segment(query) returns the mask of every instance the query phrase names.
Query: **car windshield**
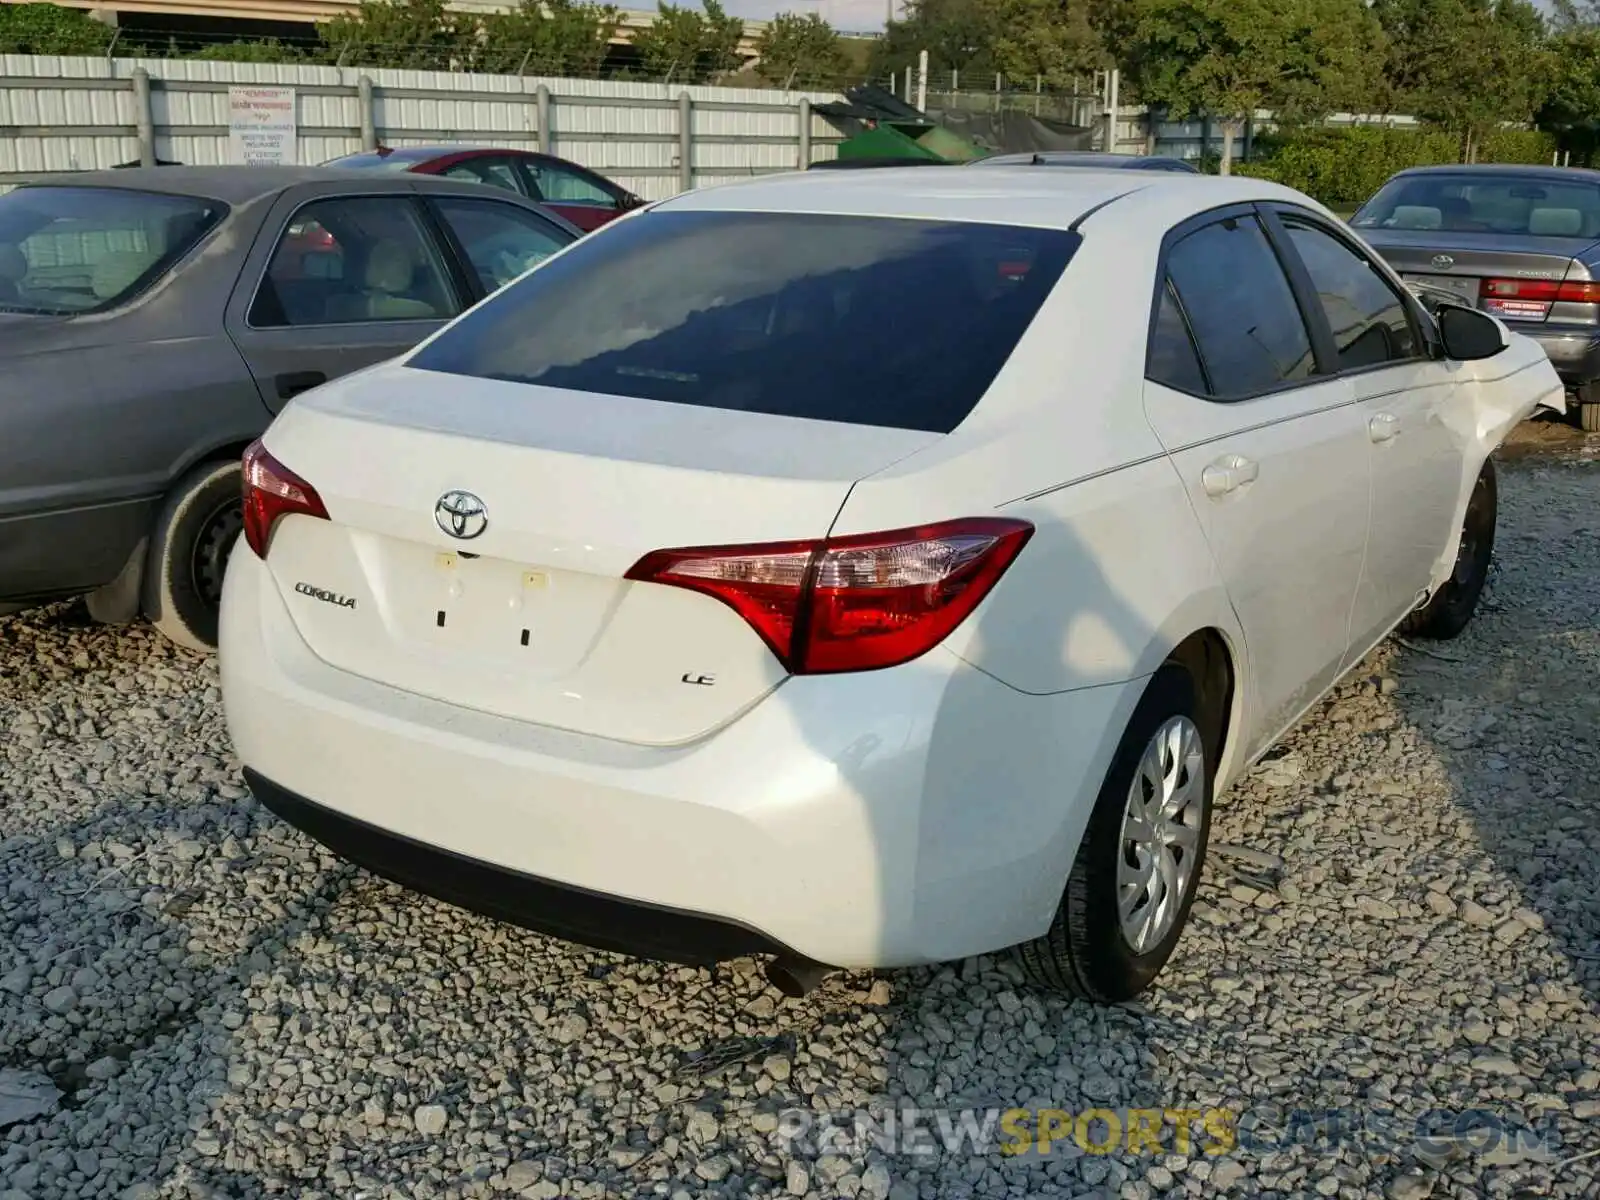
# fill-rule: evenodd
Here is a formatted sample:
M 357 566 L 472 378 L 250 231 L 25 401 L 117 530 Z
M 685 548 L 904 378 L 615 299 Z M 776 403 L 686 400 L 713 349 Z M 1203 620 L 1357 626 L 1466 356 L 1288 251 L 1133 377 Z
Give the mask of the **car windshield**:
M 414 368 L 582 391 L 821 420 L 948 433 L 968 414 L 995 377 L 1066 266 L 1078 237 L 1065 231 L 970 223 L 794 213 L 653 211 L 578 242 L 470 312 L 408 360 Z
M 1600 239 L 1600 185 L 1581 180 L 1559 180 L 1539 175 L 1440 173 L 1390 179 L 1352 218 L 1351 224 L 1358 229 L 1487 233 L 1539 237 Z
M 226 206 L 216 201 L 114 188 L 46 186 L 18 188 L 0 197 L 0 311 L 60 315 L 99 311 L 113 306 L 155 282 L 226 214 Z

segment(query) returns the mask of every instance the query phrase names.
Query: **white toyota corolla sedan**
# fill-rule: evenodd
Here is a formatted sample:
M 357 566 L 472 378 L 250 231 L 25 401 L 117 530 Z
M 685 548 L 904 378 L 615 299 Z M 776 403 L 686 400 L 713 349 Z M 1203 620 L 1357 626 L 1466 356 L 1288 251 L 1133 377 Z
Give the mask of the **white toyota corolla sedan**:
M 1444 307 L 1435 321 L 1345 225 L 1301 194 L 1255 180 L 994 168 L 984 172 L 813 172 L 688 193 L 618 221 L 542 263 L 407 355 L 297 397 L 245 457 L 246 540 L 228 570 L 219 639 L 228 725 L 259 801 L 347 859 L 432 896 L 583 944 L 686 964 L 766 954 L 773 982 L 798 995 L 826 970 L 929 963 L 1012 947 L 1040 984 L 1106 1002 L 1146 988 L 1175 947 L 1202 871 L 1212 800 L 1397 625 L 1415 636 L 1453 637 L 1470 620 L 1489 565 L 1497 508 L 1491 450 L 1540 404 L 1562 407 L 1562 387 L 1540 348 L 1480 311 Z

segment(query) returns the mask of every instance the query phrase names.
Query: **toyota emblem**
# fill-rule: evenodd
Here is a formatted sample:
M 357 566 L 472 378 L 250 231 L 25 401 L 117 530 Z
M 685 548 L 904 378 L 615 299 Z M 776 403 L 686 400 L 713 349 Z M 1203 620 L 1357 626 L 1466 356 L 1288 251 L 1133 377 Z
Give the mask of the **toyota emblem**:
M 487 527 L 486 507 L 481 499 L 472 493 L 460 490 L 452 490 L 441 496 L 435 507 L 434 513 L 436 524 L 445 534 L 458 539 L 469 540 L 480 536 Z
M 1447 254 L 1439 254 L 1434 256 L 1431 261 L 1431 265 L 1435 268 L 1441 270 L 1446 270 L 1454 266 L 1455 261 L 1453 257 Z

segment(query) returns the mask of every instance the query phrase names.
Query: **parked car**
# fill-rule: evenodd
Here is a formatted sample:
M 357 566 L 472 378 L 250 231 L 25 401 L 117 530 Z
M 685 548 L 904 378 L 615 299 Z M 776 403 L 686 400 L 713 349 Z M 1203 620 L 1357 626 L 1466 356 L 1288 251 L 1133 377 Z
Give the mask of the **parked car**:
M 1030 165 L 1079 168 L 1096 170 L 1117 169 L 1200 174 L 1198 168 L 1184 160 L 1154 155 L 1131 155 L 1085 151 L 1042 151 L 994 155 L 974 160 L 971 166 L 1007 166 Z
M 1541 344 L 1577 401 L 1578 421 L 1585 431 L 1600 432 L 1600 172 L 1556 167 L 1483 165 L 1418 168 L 1396 173 L 1351 219 L 1352 226 L 1407 279 L 1491 313 Z
M 403 351 L 527 267 L 581 236 L 577 230 L 522 198 L 453 180 L 371 177 L 314 168 L 170 167 L 75 174 L 60 181 L 26 185 L 0 196 L 0 596 L 2 609 L 87 593 L 90 614 L 107 621 L 147 614 L 164 634 L 193 649 L 214 644 L 224 565 L 243 518 L 239 502 L 240 454 L 291 396 Z
M 644 203 L 640 198 L 601 175 L 553 155 L 491 147 L 436 145 L 380 149 L 334 159 L 329 165 L 359 169 L 403 171 L 478 182 L 508 190 L 541 203 L 587 233 Z
M 957 165 L 947 160 L 935 158 L 914 158 L 890 156 L 862 156 L 819 160 L 809 163 L 808 170 L 838 170 L 928 166 L 946 166 Z
M 1562 404 L 1561 384 L 1538 346 L 1482 311 L 1446 306 L 1435 322 L 1340 220 L 1299 193 L 1263 181 L 1159 175 L 1137 190 L 1097 172 L 1041 171 L 1028 189 L 999 190 L 980 172 L 881 171 L 780 175 L 678 195 L 543 264 L 405 357 L 297 398 L 246 455 L 246 540 L 227 570 L 219 657 L 227 720 L 250 787 L 265 805 L 348 859 L 444 900 L 594 946 L 684 963 L 771 954 L 770 978 L 793 995 L 831 967 L 888 967 L 960 958 L 1013 945 L 1034 980 L 1069 993 L 1114 1002 L 1149 985 L 1179 939 L 1206 850 L 1212 800 L 1394 628 L 1450 638 L 1471 619 L 1489 564 L 1497 513 L 1492 449 L 1538 403 Z

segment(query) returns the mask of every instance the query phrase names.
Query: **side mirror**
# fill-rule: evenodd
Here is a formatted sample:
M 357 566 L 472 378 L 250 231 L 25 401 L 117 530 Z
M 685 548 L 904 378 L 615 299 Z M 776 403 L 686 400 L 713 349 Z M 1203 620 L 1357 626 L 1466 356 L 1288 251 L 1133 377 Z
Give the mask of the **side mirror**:
M 1456 304 L 1442 304 L 1437 308 L 1436 317 L 1444 351 L 1449 358 L 1459 361 L 1472 361 L 1490 358 L 1506 349 L 1507 343 L 1501 326 L 1488 314 Z

